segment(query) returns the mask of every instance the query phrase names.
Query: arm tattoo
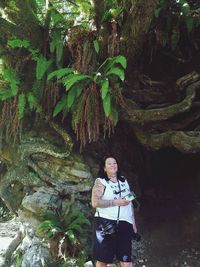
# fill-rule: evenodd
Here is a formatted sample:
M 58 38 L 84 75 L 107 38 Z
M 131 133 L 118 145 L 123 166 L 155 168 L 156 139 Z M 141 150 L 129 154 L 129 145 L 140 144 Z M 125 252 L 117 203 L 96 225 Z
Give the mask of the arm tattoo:
M 109 207 L 114 206 L 113 200 L 102 200 L 102 196 L 103 196 L 105 190 L 105 186 L 101 183 L 99 179 L 96 179 L 95 183 L 93 187 L 92 194 L 92 200 L 93 204 L 97 207 L 105 208 Z

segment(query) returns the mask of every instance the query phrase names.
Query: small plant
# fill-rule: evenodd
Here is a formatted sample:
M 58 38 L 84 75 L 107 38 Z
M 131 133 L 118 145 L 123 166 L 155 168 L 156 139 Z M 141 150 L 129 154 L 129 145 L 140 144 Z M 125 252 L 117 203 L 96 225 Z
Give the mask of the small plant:
M 49 245 L 50 255 L 56 258 L 66 259 L 69 258 L 83 258 L 83 249 L 81 243 L 80 238 L 83 234 L 83 225 L 90 225 L 89 220 L 85 217 L 83 213 L 79 211 L 75 211 L 69 212 L 65 215 L 52 211 L 47 211 L 42 214 L 43 220 L 38 227 L 37 234 L 44 237 L 48 240 Z

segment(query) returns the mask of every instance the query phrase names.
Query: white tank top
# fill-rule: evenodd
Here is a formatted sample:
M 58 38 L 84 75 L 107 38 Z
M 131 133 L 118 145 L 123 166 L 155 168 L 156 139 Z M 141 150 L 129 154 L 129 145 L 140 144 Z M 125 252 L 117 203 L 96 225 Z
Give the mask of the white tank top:
M 119 180 L 120 185 L 120 189 L 117 181 L 114 183 L 110 181 L 106 181 L 106 180 L 101 178 L 97 178 L 105 187 L 104 196 L 103 194 L 102 200 L 112 200 L 125 197 L 130 191 L 130 189 L 127 181 L 126 180 L 123 182 Z M 98 217 L 98 216 L 109 219 L 113 220 L 117 220 L 118 214 L 118 206 L 111 206 L 113 207 L 101 208 L 96 208 L 96 211 L 95 216 Z M 128 205 L 124 206 L 120 206 L 120 210 L 119 219 L 121 221 L 126 221 L 132 224 L 133 222 L 133 217 L 132 219 L 133 214 L 132 210 L 132 206 L 131 201 Z M 120 194 L 120 190 L 121 192 L 121 197 Z

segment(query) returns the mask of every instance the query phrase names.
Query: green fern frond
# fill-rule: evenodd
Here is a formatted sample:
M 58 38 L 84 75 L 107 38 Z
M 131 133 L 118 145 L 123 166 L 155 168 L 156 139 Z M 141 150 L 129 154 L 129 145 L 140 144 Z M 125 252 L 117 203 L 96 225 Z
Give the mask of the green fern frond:
M 41 113 L 41 107 L 38 102 L 37 98 L 34 96 L 32 92 L 31 92 L 27 94 L 27 98 L 30 109 L 31 110 L 37 110 L 35 111 L 39 113 L 40 111 Z
M 24 116 L 25 112 L 26 98 L 24 93 L 21 93 L 18 97 L 18 109 L 19 117 L 21 120 Z
M 37 99 L 38 103 L 39 102 L 42 100 L 43 94 L 43 90 L 45 83 L 43 79 L 42 80 L 38 80 L 36 78 L 33 84 L 33 86 L 31 90 L 33 94 Z
M 124 82 L 124 70 L 121 69 L 117 67 L 113 67 L 108 71 L 107 71 L 105 75 L 108 77 L 112 75 L 114 75 L 120 78 L 122 82 L 123 80 Z
M 41 54 L 37 61 L 36 70 L 36 76 L 37 80 L 41 80 L 43 77 L 45 73 L 53 62 L 53 60 L 51 59 L 48 60 L 43 56 Z
M 21 83 L 20 82 L 18 78 L 14 69 L 10 68 L 9 69 L 5 69 L 3 72 L 3 78 L 8 82 L 13 85 L 17 86 Z
M 45 219 L 46 219 L 54 221 L 59 221 L 60 219 L 59 215 L 53 211 L 49 210 L 45 211 L 40 215 Z
M 2 90 L 0 92 L 0 100 L 5 100 L 17 95 L 18 89 L 20 82 L 16 74 L 14 69 L 10 68 L 8 69 L 3 70 L 2 75 L 3 78 L 7 84 L 8 89 Z
M 36 61 L 38 60 L 41 54 L 39 50 L 40 49 L 35 49 L 29 48 L 29 52 L 31 53 L 32 57 L 33 60 Z
M 75 236 L 73 231 L 70 229 L 66 231 L 65 234 L 69 239 L 71 242 L 75 242 L 73 241 L 76 240 L 76 236 Z
M 71 227 L 71 225 L 83 225 L 85 224 L 90 225 L 90 222 L 89 221 L 81 211 L 75 211 L 65 216 L 64 219 L 65 225 L 69 225 L 67 226 Z
M 13 48 L 22 48 L 20 47 L 28 48 L 30 46 L 30 42 L 28 40 L 20 39 L 13 39 L 8 41 L 8 45 L 12 47 Z
M 61 39 L 60 42 L 59 41 L 56 45 L 56 61 L 58 65 L 61 61 L 63 52 L 63 42 Z
M 57 116 L 61 111 L 65 110 L 66 113 L 67 103 L 68 96 L 66 94 L 63 98 L 62 96 L 62 99 L 57 103 L 53 113 L 53 117 Z
M 50 220 L 46 220 L 41 223 L 39 225 L 37 229 L 37 232 L 41 234 L 45 234 L 46 233 L 51 229 L 55 227 L 56 227 L 52 221 Z
M 48 75 L 48 80 L 50 80 L 55 77 L 57 78 L 57 80 L 61 79 L 62 77 L 71 73 L 75 72 L 76 71 L 72 68 L 62 68 L 57 70 L 56 70 L 52 72 Z
M 74 224 L 70 225 L 71 226 L 67 229 L 69 230 L 72 230 L 74 234 L 75 235 L 79 234 L 82 235 L 83 233 L 83 229 L 80 225 L 76 224 Z
M 81 82 L 91 80 L 92 77 L 88 75 L 78 74 L 69 74 L 68 76 L 63 79 L 63 83 L 66 88 L 66 91 L 70 89 L 72 86 L 78 82 L 80 83 Z
M 55 228 L 50 229 L 47 234 L 48 238 L 50 238 L 56 234 L 59 233 L 63 234 L 62 233 L 62 229 L 58 227 L 53 227 Z
M 9 99 L 13 97 L 12 92 L 9 90 L 2 90 L 0 93 L 0 100 L 3 101 Z

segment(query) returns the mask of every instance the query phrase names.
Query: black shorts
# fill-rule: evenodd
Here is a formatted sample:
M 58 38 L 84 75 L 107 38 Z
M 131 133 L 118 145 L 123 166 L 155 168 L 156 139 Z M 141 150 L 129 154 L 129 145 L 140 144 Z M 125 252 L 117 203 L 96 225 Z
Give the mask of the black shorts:
M 133 229 L 132 224 L 129 223 L 125 221 L 119 221 L 117 233 L 113 235 L 106 237 L 108 236 L 103 236 L 99 230 L 98 232 L 98 227 L 101 223 L 101 218 L 99 217 L 95 217 L 94 219 L 93 244 L 92 250 L 93 258 L 94 261 L 98 261 L 106 263 L 113 263 L 114 259 L 115 259 L 122 262 L 130 262 L 133 260 L 131 259 L 132 243 Z

